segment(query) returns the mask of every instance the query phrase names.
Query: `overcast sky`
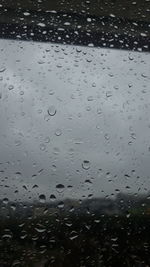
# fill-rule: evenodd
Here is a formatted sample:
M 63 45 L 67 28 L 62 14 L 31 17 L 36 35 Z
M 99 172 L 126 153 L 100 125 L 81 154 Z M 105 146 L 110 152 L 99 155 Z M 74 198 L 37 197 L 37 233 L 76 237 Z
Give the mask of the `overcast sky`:
M 51 194 L 55 194 L 59 198 L 67 197 L 76 198 L 86 197 L 90 194 L 99 197 L 119 193 L 116 189 L 127 193 L 148 193 L 150 188 L 150 81 L 150 54 L 144 53 L 110 49 L 57 45 L 46 43 L 0 40 L 1 57 L 0 63 L 0 158 L 1 198 L 7 197 L 11 200 L 19 200 L 38 199 L 38 194 L 45 194 L 48 200 Z M 56 191 L 56 184 L 63 184 L 66 188 L 60 193 Z M 85 160 L 90 162 L 87 169 L 83 169 Z M 39 188 L 32 188 L 35 184 Z M 72 190 L 68 189 L 71 184 Z

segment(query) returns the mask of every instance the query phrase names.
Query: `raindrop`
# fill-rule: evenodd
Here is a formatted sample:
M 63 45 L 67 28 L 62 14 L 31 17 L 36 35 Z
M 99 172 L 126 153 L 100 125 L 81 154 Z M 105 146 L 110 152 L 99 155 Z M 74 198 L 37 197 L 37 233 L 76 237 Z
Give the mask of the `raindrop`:
M 38 63 L 39 64 L 43 64 L 46 63 L 42 60 L 39 60 Z
M 29 16 L 31 14 L 28 12 L 24 12 L 24 14 L 23 12 L 24 16 Z
M 136 139 L 136 134 L 135 133 L 131 133 L 131 137 L 132 139 Z
M 87 18 L 87 22 L 91 22 L 93 20 L 91 18 Z
M 57 184 L 56 186 L 57 192 L 62 193 L 64 190 L 65 186 L 62 184 Z
M 49 143 L 50 142 L 50 138 L 48 137 L 45 138 L 45 143 Z
M 87 111 L 90 111 L 91 109 L 90 105 L 89 107 L 88 105 L 86 108 Z
M 110 138 L 108 134 L 104 134 L 106 135 L 104 136 L 106 140 L 109 140 Z
M 64 202 L 60 201 L 62 202 L 59 202 L 57 207 L 61 209 L 64 208 Z
M 33 185 L 32 189 L 33 187 L 33 189 L 38 188 L 38 185 L 36 184 L 34 185 Z
M 39 195 L 39 199 L 40 203 L 45 203 L 46 201 L 46 196 L 44 194 L 40 194 L 42 195 Z
M 24 95 L 24 91 L 20 91 L 20 95 Z
M 90 185 L 92 184 L 91 180 L 87 179 L 85 180 L 85 184 Z
M 87 99 L 89 101 L 93 101 L 93 96 L 88 96 Z
M 147 76 L 147 75 L 143 73 L 140 75 L 144 78 L 148 77 Z
M 94 81 L 92 84 L 92 87 L 96 87 L 96 83 Z
M 46 145 L 44 144 L 40 144 L 40 149 L 41 151 L 45 151 L 46 149 Z
M 15 174 L 15 178 L 18 179 L 20 179 L 22 177 L 22 173 L 20 172 L 16 172 Z
M 35 227 L 35 230 L 39 233 L 43 233 L 47 230 L 46 229 L 40 226 L 41 227 Z
M 0 67 L 0 73 L 4 72 L 6 69 L 5 67 Z
M 118 84 L 117 86 L 116 84 L 114 87 L 115 90 L 118 90 L 119 88 Z
M 11 204 L 11 206 L 10 206 L 13 211 L 17 210 L 16 209 L 16 208 L 15 204 Z
M 19 140 L 15 140 L 15 144 L 16 146 L 20 146 L 21 145 L 21 141 Z
M 129 83 L 128 86 L 130 88 L 133 86 L 132 83 Z
M 26 190 L 27 190 L 27 186 L 25 185 L 21 186 Z
M 9 90 L 13 90 L 14 88 L 14 86 L 13 85 L 9 85 L 8 88 Z
M 51 201 L 55 201 L 56 199 L 56 197 L 53 193 L 52 195 L 51 193 L 50 198 Z
M 56 108 L 54 106 L 50 106 L 48 110 L 48 114 L 51 116 L 54 116 L 56 113 Z
M 52 90 L 50 90 L 49 93 L 49 95 L 54 95 L 55 92 Z
M 52 167 L 52 171 L 56 172 L 55 171 L 57 170 L 56 165 L 53 164 Z
M 102 112 L 101 108 L 97 108 L 97 114 L 101 114 Z
M 99 129 L 100 129 L 100 125 L 96 125 L 96 128 Z
M 45 27 L 46 25 L 43 23 L 38 23 L 37 25 L 41 27 Z
M 82 164 L 82 168 L 86 170 L 88 170 L 90 167 L 90 162 L 88 160 L 84 160 Z
M 78 236 L 78 235 L 76 231 L 72 231 L 69 238 L 71 241 L 77 238 Z
M 129 59 L 130 60 L 132 61 L 134 59 L 130 54 Z
M 8 198 L 4 198 L 3 200 L 3 204 L 8 204 L 8 200 L 9 202 Z
M 112 96 L 112 92 L 111 91 L 107 91 L 106 94 L 107 99 L 108 98 Z
M 61 129 L 57 129 L 55 132 L 56 137 L 57 136 L 60 136 L 62 133 Z

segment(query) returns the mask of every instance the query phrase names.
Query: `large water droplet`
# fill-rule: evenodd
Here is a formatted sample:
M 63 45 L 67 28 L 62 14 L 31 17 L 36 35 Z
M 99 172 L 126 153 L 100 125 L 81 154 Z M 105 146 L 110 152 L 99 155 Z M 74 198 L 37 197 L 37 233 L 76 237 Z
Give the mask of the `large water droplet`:
M 56 197 L 53 193 L 52 195 L 51 193 L 50 198 L 51 201 L 55 201 L 56 199 Z
M 57 184 L 56 187 L 57 191 L 60 193 L 64 191 L 65 186 L 62 184 Z
M 40 203 L 45 203 L 46 201 L 46 196 L 44 194 L 40 194 L 42 195 L 39 195 L 39 199 Z

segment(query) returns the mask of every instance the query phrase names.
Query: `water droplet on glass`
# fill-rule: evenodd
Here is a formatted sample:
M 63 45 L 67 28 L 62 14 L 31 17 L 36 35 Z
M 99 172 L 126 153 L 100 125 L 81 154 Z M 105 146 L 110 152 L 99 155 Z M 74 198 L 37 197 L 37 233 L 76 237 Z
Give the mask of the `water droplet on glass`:
M 28 12 L 24 12 L 24 14 L 23 12 L 24 16 L 29 16 L 31 14 Z
M 35 230 L 39 233 L 43 233 L 47 230 L 44 228 L 42 228 L 44 227 L 40 225 L 37 227 L 35 227 Z
M 101 114 L 102 112 L 101 108 L 97 108 L 97 114 Z
M 110 138 L 108 134 L 104 134 L 106 135 L 104 136 L 106 140 L 109 140 Z
M 90 111 L 91 109 L 90 105 L 89 107 L 88 105 L 86 108 L 87 111 Z
M 131 137 L 132 139 L 136 139 L 136 134 L 135 133 L 131 133 Z
M 130 58 L 128 59 L 132 61 L 134 59 L 130 54 L 128 58 Z
M 147 76 L 147 75 L 143 73 L 140 75 L 144 78 L 148 77 Z
M 78 236 L 77 232 L 76 231 L 72 231 L 70 235 L 69 239 L 72 240 L 76 239 Z
M 106 94 L 107 99 L 108 98 L 112 96 L 112 92 L 111 91 L 107 91 Z
M 52 90 L 50 90 L 49 93 L 49 95 L 54 95 L 55 92 Z
M 4 72 L 6 69 L 5 67 L 0 67 L 0 73 Z
M 40 149 L 41 151 L 45 151 L 46 149 L 46 145 L 44 144 L 40 144 Z
M 37 25 L 41 27 L 45 27 L 46 25 L 43 23 L 38 23 Z
M 58 203 L 57 207 L 61 209 L 64 208 L 64 201 L 63 203 L 62 201 Z
M 39 187 L 37 184 L 36 184 L 31 187 L 34 189 L 35 189 Z
M 46 201 L 46 196 L 44 194 L 40 194 L 42 195 L 39 195 L 39 199 L 40 203 L 45 203 Z
M 86 170 L 88 170 L 90 167 L 90 162 L 88 160 L 84 160 L 82 164 L 82 168 Z
M 24 91 L 20 91 L 20 95 L 24 95 Z
M 93 101 L 93 96 L 88 96 L 87 99 L 89 101 Z
M 13 90 L 14 88 L 14 86 L 13 85 L 9 85 L 8 88 L 9 90 Z
M 45 138 L 45 143 L 49 143 L 50 142 L 50 138 L 48 137 Z
M 4 198 L 3 200 L 3 204 L 8 204 L 8 200 L 9 202 L 8 198 Z
M 65 186 L 62 184 L 57 184 L 56 187 L 57 192 L 62 193 L 64 190 Z
M 54 106 L 50 106 L 48 110 L 48 114 L 51 116 L 54 116 L 56 113 L 56 108 Z
M 96 83 L 94 81 L 92 84 L 92 87 L 96 87 Z
M 56 197 L 53 193 L 52 195 L 51 193 L 50 198 L 51 201 L 55 201 L 56 199 Z
M 91 180 L 87 179 L 85 180 L 85 184 L 90 185 L 92 184 Z
M 21 141 L 19 140 L 15 140 L 15 144 L 16 146 L 20 146 L 21 145 Z
M 22 173 L 20 172 L 16 172 L 15 174 L 15 178 L 18 179 L 20 179 L 22 177 Z
M 60 136 L 62 133 L 61 129 L 57 129 L 55 132 L 56 137 L 57 136 Z
M 132 83 L 129 83 L 128 86 L 130 88 L 133 86 Z

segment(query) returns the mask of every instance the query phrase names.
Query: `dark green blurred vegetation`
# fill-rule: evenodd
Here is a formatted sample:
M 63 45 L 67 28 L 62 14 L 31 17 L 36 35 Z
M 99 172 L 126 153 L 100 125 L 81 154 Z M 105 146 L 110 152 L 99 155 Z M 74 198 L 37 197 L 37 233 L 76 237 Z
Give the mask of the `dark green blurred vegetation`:
M 118 209 L 114 208 L 116 201 L 103 201 L 104 210 L 98 206 L 96 210 L 90 208 L 92 200 L 87 200 L 81 204 L 81 209 L 73 208 L 65 209 L 69 200 L 64 201 L 65 205 L 58 208 L 58 203 L 54 204 L 56 208 L 53 207 L 53 212 L 48 212 L 49 204 L 39 204 L 32 205 L 32 213 L 28 206 L 26 216 L 19 215 L 13 216 L 8 215 L 1 218 L 0 231 L 0 266 L 27 266 L 32 267 L 36 266 L 69 267 L 80 267 L 118 266 L 150 266 L 150 220 L 148 204 L 149 200 L 141 198 L 136 203 L 128 197 L 124 197 L 124 204 L 119 206 L 120 201 L 122 203 L 122 196 L 117 204 Z M 37 208 L 44 212 L 36 214 L 33 211 Z M 102 198 L 99 203 L 102 205 Z M 109 209 L 115 213 L 110 213 Z

